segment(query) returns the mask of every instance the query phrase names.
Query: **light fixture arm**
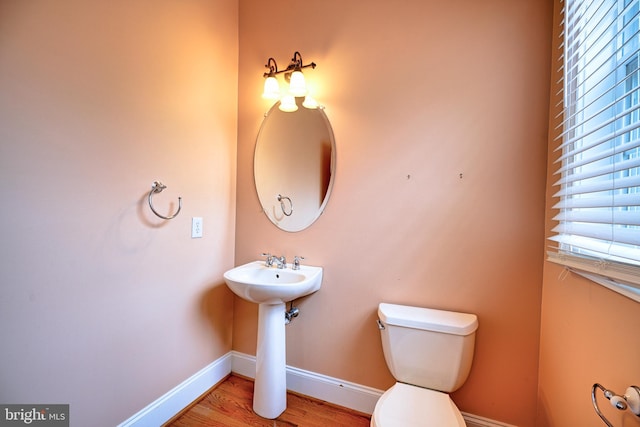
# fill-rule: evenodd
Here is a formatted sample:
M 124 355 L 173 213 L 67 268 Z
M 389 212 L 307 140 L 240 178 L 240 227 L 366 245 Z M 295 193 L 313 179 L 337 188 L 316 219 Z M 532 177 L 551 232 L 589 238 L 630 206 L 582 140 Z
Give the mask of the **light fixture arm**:
M 300 70 L 303 68 L 311 67 L 314 68 L 316 67 L 316 63 L 312 62 L 306 65 L 303 65 L 303 61 L 301 55 L 298 51 L 296 51 L 291 61 L 291 62 L 285 71 L 290 70 Z
M 283 72 L 278 70 L 277 64 L 274 58 L 270 57 L 265 67 L 269 69 L 269 72 L 265 72 L 263 75 L 265 78 L 274 76 L 277 74 Z
M 265 66 L 269 71 L 264 73 L 262 77 L 273 77 L 281 73 L 285 73 L 285 79 L 289 80 L 288 79 L 293 71 L 298 71 L 304 68 L 310 67 L 315 69 L 316 65 L 314 62 L 304 65 L 301 55 L 297 50 L 294 55 L 286 69 L 282 70 L 278 70 L 277 64 L 274 58 L 272 57 L 269 58 L 267 63 Z

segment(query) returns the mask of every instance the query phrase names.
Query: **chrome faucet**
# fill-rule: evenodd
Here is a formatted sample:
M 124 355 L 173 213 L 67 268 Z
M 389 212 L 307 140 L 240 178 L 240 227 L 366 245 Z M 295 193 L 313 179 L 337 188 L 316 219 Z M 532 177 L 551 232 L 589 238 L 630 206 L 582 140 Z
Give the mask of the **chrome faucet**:
M 284 255 L 280 257 L 273 257 L 275 258 L 274 260 L 276 263 L 277 264 L 277 268 L 281 269 L 286 268 L 286 259 Z
M 287 263 L 286 258 L 284 255 L 279 257 L 274 255 L 272 255 L 269 253 L 263 253 L 260 255 L 266 257 L 265 264 L 266 267 L 271 267 L 275 264 L 277 268 L 282 269 L 286 268 L 287 267 Z

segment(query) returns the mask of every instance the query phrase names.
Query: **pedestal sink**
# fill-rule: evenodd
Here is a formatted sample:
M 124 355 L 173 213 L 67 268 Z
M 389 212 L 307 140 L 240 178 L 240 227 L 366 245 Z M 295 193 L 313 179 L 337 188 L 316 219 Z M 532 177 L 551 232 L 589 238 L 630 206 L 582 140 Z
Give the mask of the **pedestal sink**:
M 323 271 L 322 267 L 302 265 L 299 270 L 293 270 L 289 264 L 287 268 L 267 267 L 263 261 L 255 261 L 231 269 L 224 274 L 225 283 L 234 293 L 245 300 L 259 304 L 256 370 L 254 388 L 253 409 L 260 416 L 271 419 L 277 418 L 286 408 L 285 303 L 317 291 L 321 286 Z

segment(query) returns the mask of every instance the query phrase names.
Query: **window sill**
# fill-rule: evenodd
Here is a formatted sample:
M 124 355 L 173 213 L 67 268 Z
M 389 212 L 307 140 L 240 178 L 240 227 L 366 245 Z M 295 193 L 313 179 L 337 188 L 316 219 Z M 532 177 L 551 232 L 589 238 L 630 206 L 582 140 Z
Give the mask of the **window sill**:
M 606 263 L 571 255 L 553 252 L 548 252 L 548 261 L 562 265 L 570 271 L 622 295 L 635 301 L 640 303 L 640 268 L 635 268 L 638 272 L 632 272 L 626 271 L 622 277 L 628 280 L 622 280 L 616 277 L 610 276 L 620 276 L 617 271 L 612 271 L 608 269 Z
M 570 268 L 570 270 L 579 275 L 597 283 L 607 288 L 638 302 L 640 302 L 640 289 L 614 281 L 614 280 L 595 274 L 582 271 L 574 268 Z

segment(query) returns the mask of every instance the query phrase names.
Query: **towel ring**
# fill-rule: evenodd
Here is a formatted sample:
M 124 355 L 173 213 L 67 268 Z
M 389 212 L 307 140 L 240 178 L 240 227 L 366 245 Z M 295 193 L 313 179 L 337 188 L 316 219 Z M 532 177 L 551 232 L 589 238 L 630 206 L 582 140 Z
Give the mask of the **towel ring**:
M 168 220 L 175 218 L 179 213 L 181 209 L 182 205 L 182 201 L 181 197 L 178 197 L 178 209 L 174 214 L 170 216 L 166 216 L 162 215 L 155 210 L 152 203 L 152 197 L 155 193 L 159 193 L 163 191 L 167 187 L 158 181 L 154 181 L 151 187 L 151 191 L 149 193 L 148 197 L 148 201 L 150 208 L 155 215 L 163 219 Z
M 277 199 L 280 202 L 282 211 L 285 216 L 291 216 L 293 212 L 293 207 L 291 199 L 288 197 L 278 194 Z M 287 214 L 287 210 L 285 208 L 284 200 L 287 200 L 289 203 L 289 211 Z

